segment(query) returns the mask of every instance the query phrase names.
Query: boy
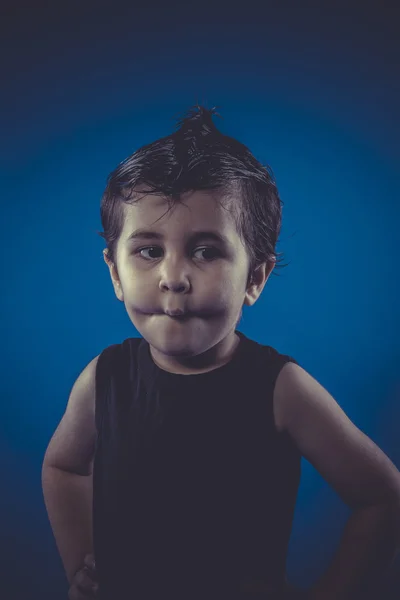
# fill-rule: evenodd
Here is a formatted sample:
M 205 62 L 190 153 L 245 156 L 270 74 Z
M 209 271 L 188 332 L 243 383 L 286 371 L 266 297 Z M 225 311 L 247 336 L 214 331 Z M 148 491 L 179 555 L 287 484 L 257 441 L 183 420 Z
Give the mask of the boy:
M 335 562 L 308 595 L 314 600 L 352 598 L 369 575 L 379 575 L 391 559 L 398 543 L 395 518 L 398 514 L 400 479 L 397 469 L 378 447 L 352 424 L 328 392 L 290 357 L 251 340 L 236 329 L 244 305 L 251 306 L 258 300 L 270 275 L 279 265 L 275 249 L 281 226 L 281 202 L 270 169 L 261 165 L 244 145 L 220 133 L 212 120 L 213 110 L 190 110 L 176 132 L 136 151 L 110 175 L 100 209 L 107 247 L 104 254 L 116 296 L 141 336 L 110 346 L 88 364 L 74 384 L 64 416 L 49 445 L 43 464 L 43 490 L 50 520 L 70 585 L 70 600 L 88 597 L 83 589 L 94 581 L 100 600 L 160 598 L 246 598 L 259 594 L 271 600 L 285 598 L 285 563 L 299 481 L 301 455 L 306 457 L 354 511 Z M 381 565 L 375 556 L 377 547 L 386 554 Z

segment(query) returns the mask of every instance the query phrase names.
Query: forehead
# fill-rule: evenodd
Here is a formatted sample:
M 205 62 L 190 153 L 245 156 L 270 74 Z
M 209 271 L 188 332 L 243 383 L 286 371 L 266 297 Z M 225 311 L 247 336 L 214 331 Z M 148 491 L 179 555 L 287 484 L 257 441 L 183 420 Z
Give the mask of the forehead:
M 232 211 L 232 202 L 225 198 L 220 198 L 214 193 L 203 191 L 195 191 L 183 194 L 180 201 L 173 205 L 169 212 L 166 198 L 150 194 L 141 194 L 137 196 L 138 201 L 133 204 L 124 204 L 124 224 L 122 237 L 128 236 L 133 229 L 151 228 L 162 232 L 190 230 L 194 229 L 199 230 L 210 228 L 220 231 L 229 237 L 235 234 L 235 224 Z

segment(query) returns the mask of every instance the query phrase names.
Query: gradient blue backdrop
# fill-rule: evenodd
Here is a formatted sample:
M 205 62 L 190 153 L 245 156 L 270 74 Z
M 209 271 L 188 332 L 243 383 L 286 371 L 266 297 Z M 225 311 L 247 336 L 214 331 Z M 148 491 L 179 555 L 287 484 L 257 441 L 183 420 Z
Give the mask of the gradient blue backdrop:
M 265 15 L 224 13 L 215 9 L 208 20 L 201 10 L 183 25 L 169 23 L 168 14 L 150 10 L 148 14 L 97 5 L 96 11 L 72 4 L 51 14 L 40 5 L 12 8 L 2 36 L 6 53 L 3 82 L 2 206 L 3 280 L 1 304 L 3 342 L 1 352 L 3 399 L 0 408 L 0 452 L 2 472 L 0 597 L 14 600 L 67 598 L 67 584 L 44 507 L 40 477 L 43 453 L 64 411 L 72 384 L 85 365 L 106 346 L 139 335 L 114 294 L 102 253 L 100 199 L 108 172 L 139 147 L 173 131 L 175 116 L 196 102 L 219 107 L 218 127 L 246 144 L 260 161 L 272 165 L 284 205 L 282 232 L 278 249 L 290 265 L 271 277 L 258 303 L 245 310 L 239 329 L 249 337 L 291 355 L 329 390 L 352 420 L 400 466 L 399 294 L 398 87 L 396 83 L 399 47 L 396 41 L 393 8 L 370 4 L 361 11 L 354 5 L 319 8 L 319 4 L 270 6 Z M 327 565 L 349 512 L 311 465 L 302 461 L 302 476 L 288 558 L 288 579 L 300 586 L 309 586 Z M 400 594 L 399 566 L 392 573 L 392 588 Z

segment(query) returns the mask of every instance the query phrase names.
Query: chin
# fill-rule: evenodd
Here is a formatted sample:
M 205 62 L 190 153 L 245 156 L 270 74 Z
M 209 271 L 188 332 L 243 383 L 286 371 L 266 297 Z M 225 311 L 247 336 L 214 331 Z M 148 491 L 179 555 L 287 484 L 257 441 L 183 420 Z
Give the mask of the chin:
M 153 342 L 149 342 L 156 350 L 165 355 L 173 357 L 186 357 L 184 358 L 194 357 L 204 352 L 206 350 L 200 347 L 194 342 L 189 342 L 187 341 L 181 342 L 177 340 L 168 340 L 167 339 L 165 343 L 161 343 L 160 340 L 156 340 Z

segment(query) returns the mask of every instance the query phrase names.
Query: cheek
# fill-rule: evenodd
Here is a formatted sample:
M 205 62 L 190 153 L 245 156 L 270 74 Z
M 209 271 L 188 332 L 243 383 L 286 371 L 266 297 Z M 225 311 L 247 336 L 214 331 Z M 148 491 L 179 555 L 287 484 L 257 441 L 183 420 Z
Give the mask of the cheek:
M 247 275 L 247 271 L 240 269 L 235 270 L 231 268 L 225 268 L 227 269 L 222 269 L 217 278 L 218 286 L 223 289 L 224 294 L 231 294 L 235 295 L 245 292 L 246 287 Z

